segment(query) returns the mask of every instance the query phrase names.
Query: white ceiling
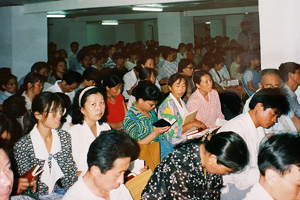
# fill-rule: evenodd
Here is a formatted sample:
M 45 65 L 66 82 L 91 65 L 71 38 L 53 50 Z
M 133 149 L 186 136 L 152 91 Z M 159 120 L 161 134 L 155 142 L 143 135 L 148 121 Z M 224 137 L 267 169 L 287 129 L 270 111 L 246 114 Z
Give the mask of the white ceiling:
M 89 1 L 79 0 L 56 0 L 58 1 L 52 0 L 0 0 L 0 6 L 6 6 L 25 5 L 27 9 L 25 9 L 29 14 L 33 10 L 55 11 L 52 5 L 59 4 L 63 5 L 72 4 L 74 1 L 74 5 L 66 6 L 60 6 L 64 9 L 62 11 L 65 13 L 67 18 L 70 18 L 88 16 L 111 15 L 112 14 L 123 14 L 144 13 L 142 12 L 137 12 L 132 10 L 133 5 L 141 1 L 136 0 L 132 1 L 130 6 L 130 1 L 127 1 L 124 0 L 122 5 L 118 4 L 120 6 L 105 6 L 106 4 L 109 5 L 108 1 L 112 2 L 112 0 L 98 1 L 98 6 L 100 2 L 101 3 L 99 7 L 97 7 L 97 3 L 90 7 L 88 5 Z M 258 6 L 258 0 L 204 0 L 198 1 L 194 0 L 190 1 L 177 1 L 173 2 L 168 0 L 167 3 L 158 3 L 153 6 L 161 7 L 165 10 L 162 12 L 179 12 L 197 10 L 206 10 L 213 9 L 232 8 L 239 7 Z M 81 6 L 82 9 L 77 9 L 79 6 L 76 7 L 77 3 L 79 5 L 85 4 L 86 2 L 87 6 Z M 140 6 L 149 6 L 149 4 L 147 5 L 144 4 Z M 165 2 L 161 1 L 155 0 L 158 2 Z

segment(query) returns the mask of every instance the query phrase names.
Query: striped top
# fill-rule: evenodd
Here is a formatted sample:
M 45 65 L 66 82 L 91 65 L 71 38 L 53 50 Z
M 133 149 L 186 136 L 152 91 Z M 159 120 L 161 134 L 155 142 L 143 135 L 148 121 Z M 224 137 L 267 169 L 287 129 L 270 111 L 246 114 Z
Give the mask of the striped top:
M 138 111 L 133 104 L 130 108 L 126 114 L 123 123 L 124 132 L 137 141 L 141 140 L 148 136 L 153 131 L 153 127 L 152 123 L 156 122 L 157 121 L 157 117 L 154 111 L 152 110 L 148 112 L 150 116 L 150 118 L 143 114 Z M 159 141 L 161 136 L 161 135 L 157 137 L 152 141 Z

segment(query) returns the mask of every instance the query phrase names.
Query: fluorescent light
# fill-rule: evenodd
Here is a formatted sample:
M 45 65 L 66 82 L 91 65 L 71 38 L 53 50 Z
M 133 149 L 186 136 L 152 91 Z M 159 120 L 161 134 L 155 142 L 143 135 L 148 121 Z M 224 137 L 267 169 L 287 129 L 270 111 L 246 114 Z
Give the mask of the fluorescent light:
M 212 22 L 206 22 L 206 24 L 210 24 Z
M 102 23 L 102 25 L 118 25 L 118 21 L 116 20 L 103 20 Z
M 137 11 L 153 11 L 160 12 L 164 10 L 161 8 L 157 8 L 143 7 L 133 7 L 132 10 Z
M 102 22 L 102 25 L 118 25 L 118 23 L 116 22 Z
M 47 18 L 65 18 L 66 15 L 62 14 L 58 14 L 54 15 L 50 14 L 47 14 Z

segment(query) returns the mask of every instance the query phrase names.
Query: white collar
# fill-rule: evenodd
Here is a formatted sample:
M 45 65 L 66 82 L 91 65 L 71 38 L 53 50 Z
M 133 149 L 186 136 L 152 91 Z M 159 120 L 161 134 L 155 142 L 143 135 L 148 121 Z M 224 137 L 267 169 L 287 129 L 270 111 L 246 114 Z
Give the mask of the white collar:
M 52 193 L 55 184 L 57 180 L 64 176 L 57 162 L 54 158 L 53 155 L 61 151 L 61 144 L 57 131 L 53 129 L 51 130 L 53 139 L 51 149 L 49 154 L 47 150 L 45 143 L 39 132 L 36 124 L 30 133 L 31 140 L 33 145 L 34 152 L 37 159 L 45 160 L 45 165 L 44 163 L 43 170 L 44 170 L 41 176 L 41 181 L 45 183 L 48 187 L 49 191 L 48 190 L 49 194 Z M 51 162 L 51 170 L 50 170 L 48 162 Z
M 170 97 L 174 100 L 176 106 L 182 118 L 184 117 L 184 115 L 188 113 L 187 109 L 183 100 L 180 98 L 181 104 L 181 106 L 179 103 L 176 98 L 171 94 L 173 93 L 170 93 Z

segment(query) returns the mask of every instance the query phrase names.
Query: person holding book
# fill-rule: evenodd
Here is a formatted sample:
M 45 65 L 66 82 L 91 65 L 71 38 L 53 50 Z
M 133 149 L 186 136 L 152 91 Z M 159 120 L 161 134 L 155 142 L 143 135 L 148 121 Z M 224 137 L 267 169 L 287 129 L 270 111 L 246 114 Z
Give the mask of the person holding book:
M 233 132 L 224 132 L 216 134 L 207 132 L 203 137 L 186 141 L 186 142 L 175 147 L 175 151 L 169 154 L 155 169 L 142 193 L 142 200 L 178 199 L 206 199 L 215 200 L 220 199 L 220 189 L 223 187 L 222 182 L 222 174 L 228 174 L 240 171 L 247 165 L 249 158 L 249 153 L 245 142 L 239 135 Z
M 56 193 L 57 192 L 62 193 L 70 188 L 77 180 L 77 176 L 75 164 L 72 155 L 71 142 L 71 138 L 70 134 L 62 130 L 55 130 L 59 127 L 61 118 L 65 110 L 66 109 L 62 107 L 63 101 L 57 94 L 49 92 L 44 92 L 35 96 L 32 103 L 32 117 L 31 121 L 35 123 L 30 133 L 22 137 L 14 146 L 14 158 L 16 162 L 19 175 L 21 176 L 25 174 L 38 164 L 43 171 L 37 178 L 37 192 L 39 196 Z
M 90 86 L 77 92 L 73 102 L 72 109 L 72 122 L 74 125 L 68 131 L 72 137 L 72 152 L 75 163 L 76 163 L 77 171 L 79 175 L 83 172 L 85 172 L 88 168 L 86 161 L 87 157 L 87 154 L 90 144 L 100 135 L 101 131 L 111 130 L 110 126 L 106 123 L 104 123 L 105 119 L 105 98 L 104 100 L 105 93 L 99 88 L 95 86 Z
M 215 123 L 217 119 L 224 119 L 224 115 L 222 113 L 221 109 L 221 105 L 219 97 L 218 92 L 212 89 L 213 85 L 213 81 L 210 74 L 208 72 L 202 71 L 196 71 L 194 74 L 193 79 L 194 83 L 197 88 L 197 89 L 190 97 L 187 103 L 187 109 L 190 113 L 191 112 L 195 110 L 198 110 L 196 117 L 196 119 L 202 122 L 209 128 L 213 128 L 217 127 Z
M 135 96 L 136 100 L 133 106 L 129 109 L 124 118 L 123 123 L 124 132 L 141 144 L 148 144 L 152 142 L 152 141 L 156 141 L 160 142 L 161 152 L 161 160 L 165 156 L 171 151 L 168 142 L 164 138 L 162 134 L 170 128 L 169 126 L 161 127 L 156 127 L 151 125 L 157 121 L 157 117 L 154 110 L 156 104 L 160 101 L 161 97 L 161 93 L 155 85 L 149 81 L 141 81 L 136 87 L 133 91 L 133 95 Z
M 179 73 L 175 73 L 169 78 L 168 85 L 170 92 L 169 96 L 163 101 L 159 107 L 158 112 L 158 118 L 166 118 L 171 122 L 174 118 L 176 121 L 168 131 L 164 133 L 164 138 L 165 136 L 170 144 L 175 145 L 186 139 L 185 133 L 193 127 L 202 128 L 206 128 L 205 124 L 200 121 L 196 120 L 183 124 L 183 120 L 185 115 L 189 113 L 184 102 L 181 98 L 186 92 L 186 85 L 187 81 L 185 76 Z

